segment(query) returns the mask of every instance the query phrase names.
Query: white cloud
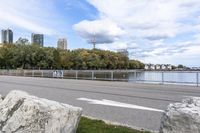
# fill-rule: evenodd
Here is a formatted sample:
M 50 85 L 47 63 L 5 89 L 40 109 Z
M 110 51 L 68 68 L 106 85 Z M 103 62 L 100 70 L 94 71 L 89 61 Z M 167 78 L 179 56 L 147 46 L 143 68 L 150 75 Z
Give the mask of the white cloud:
M 191 19 L 191 14 L 196 12 L 200 10 L 199 8 L 200 6 L 200 1 L 198 0 L 170 0 L 166 1 L 160 0 L 131 0 L 133 1 L 127 0 L 118 0 L 117 2 L 113 2 L 113 0 L 102 1 L 100 0 L 88 0 L 91 4 L 95 6 L 99 11 L 102 19 L 107 18 L 108 18 L 115 22 L 127 30 L 131 33 L 135 33 L 137 37 L 149 37 L 153 36 L 154 38 L 158 37 L 158 38 L 162 37 L 166 38 L 167 37 L 172 37 L 176 35 L 183 26 L 179 21 L 183 19 Z
M 3 28 L 3 26 L 11 27 L 15 27 L 23 29 L 27 31 L 32 32 L 42 33 L 47 35 L 51 35 L 56 34 L 56 32 L 53 28 L 50 21 L 48 20 L 52 19 L 52 21 L 55 17 L 52 12 L 53 4 L 51 0 L 28 0 L 30 1 L 22 0 L 14 0 L 10 1 L 6 0 L 1 0 L 0 3 L 0 16 L 1 28 Z M 49 3 L 46 5 L 41 3 Z
M 40 33 L 44 33 L 50 35 L 51 35 L 55 32 L 51 29 L 49 29 L 39 25 L 39 24 L 29 21 L 25 19 L 12 14 L 13 15 L 6 13 L 1 13 L 0 11 L 0 21 L 2 20 L 8 24 L 20 27 L 30 31 Z
M 183 54 L 187 52 L 189 48 L 184 47 L 183 49 L 178 50 L 177 47 L 179 42 L 183 43 L 189 41 L 195 45 L 194 37 L 198 38 L 198 34 L 200 34 L 199 26 L 200 22 L 199 16 L 200 8 L 200 0 L 136 0 L 116 0 L 118 1 L 108 0 L 104 1 L 100 0 L 87 0 L 90 4 L 94 6 L 99 12 L 99 16 L 98 20 L 90 21 L 84 21 L 86 26 L 87 24 L 91 26 L 93 22 L 97 21 L 103 25 L 104 20 L 108 20 L 118 26 L 118 28 L 123 30 L 126 34 L 121 35 L 120 39 L 116 40 L 111 44 L 103 44 L 101 48 L 112 49 L 116 49 L 111 46 L 116 43 L 115 47 L 127 47 L 128 42 L 134 42 L 138 45 L 138 49 L 143 50 L 143 53 L 133 55 L 134 57 L 144 59 L 143 57 L 147 58 L 152 61 L 158 61 L 160 60 L 155 60 L 154 56 L 163 55 L 169 58 L 169 60 L 176 60 L 173 55 Z M 79 30 L 82 28 L 81 32 L 88 31 L 88 29 L 84 29 L 85 26 L 81 25 L 81 22 L 75 26 L 79 26 Z M 107 27 L 107 33 L 112 32 L 112 28 L 109 27 L 109 25 L 105 25 L 103 28 Z M 95 31 L 105 35 L 110 36 L 104 32 L 99 32 L 102 30 L 102 27 L 101 27 Z M 149 49 L 152 51 L 147 51 L 144 49 Z M 190 45 L 187 47 L 194 47 L 193 45 L 191 46 Z M 84 38 L 88 38 L 83 35 L 82 36 Z M 134 53 L 131 49 L 130 53 Z
M 182 64 L 186 64 L 191 67 L 197 65 L 199 65 L 198 62 L 200 55 L 200 45 L 196 45 L 198 46 L 192 46 L 188 48 L 188 49 L 183 52 L 178 52 L 170 55 L 168 54 L 161 53 L 160 55 L 150 54 L 145 58 L 144 58 L 141 60 L 147 63 L 156 63 L 154 64 L 158 63 L 162 64 L 162 63 L 166 64 L 167 63 L 171 63 L 175 65 Z M 152 59 L 153 57 L 153 61 Z
M 179 64 L 187 63 L 187 65 L 191 66 L 199 63 L 197 61 L 200 56 L 200 42 L 196 40 L 192 41 L 194 42 L 187 41 L 189 42 L 176 42 L 175 44 L 167 45 L 162 45 L 157 47 L 149 48 L 151 49 L 142 50 L 140 49 L 132 53 L 131 54 L 132 57 L 141 59 L 143 61 L 147 63 L 171 63 L 176 65 Z M 190 64 L 191 63 L 193 64 Z
M 116 51 L 122 49 L 137 49 L 138 47 L 138 45 L 136 43 L 132 42 L 115 42 L 111 43 L 109 45 L 105 44 L 99 44 L 97 47 L 101 49 L 110 50 L 115 50 Z
M 116 24 L 111 21 L 107 19 L 105 19 L 103 20 L 88 21 L 86 20 L 82 21 L 79 23 L 75 25 L 74 24 L 74 29 L 76 30 L 78 34 L 84 38 L 89 42 L 90 42 L 95 38 L 96 43 L 99 44 L 107 43 L 111 43 L 119 39 L 119 37 L 125 33 L 121 28 L 116 25 L 118 24 Z

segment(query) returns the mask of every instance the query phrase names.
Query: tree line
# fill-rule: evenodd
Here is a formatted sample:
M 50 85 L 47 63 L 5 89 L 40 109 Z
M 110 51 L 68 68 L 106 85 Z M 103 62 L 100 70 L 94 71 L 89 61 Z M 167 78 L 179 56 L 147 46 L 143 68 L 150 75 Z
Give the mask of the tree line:
M 19 69 L 17 68 L 24 69 L 63 69 L 86 70 L 91 69 L 95 70 L 104 69 L 142 69 L 144 68 L 144 64 L 139 61 L 135 60 L 129 60 L 129 58 L 124 55 L 123 54 L 110 51 L 101 50 L 97 49 L 90 50 L 86 49 L 68 50 L 64 50 L 48 47 L 40 47 L 37 45 L 11 45 L 7 44 L 5 45 L 1 45 L 0 50 L 0 68 L 3 69 Z

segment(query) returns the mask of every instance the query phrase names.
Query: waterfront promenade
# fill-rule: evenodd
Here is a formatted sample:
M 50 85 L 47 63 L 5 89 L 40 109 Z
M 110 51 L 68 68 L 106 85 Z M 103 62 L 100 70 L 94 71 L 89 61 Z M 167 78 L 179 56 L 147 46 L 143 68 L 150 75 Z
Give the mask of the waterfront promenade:
M 122 82 L 93 81 L 89 80 L 56 79 L 42 78 L 24 77 L 0 76 L 0 94 L 5 95 L 12 90 L 23 90 L 28 92 L 39 97 L 45 98 L 56 101 L 70 104 L 76 106 L 82 107 L 84 111 L 83 114 L 84 115 L 112 122 L 130 126 L 135 128 L 153 130 L 158 130 L 162 113 L 166 108 L 169 103 L 178 102 L 187 97 L 194 96 L 200 96 L 200 87 L 184 86 L 165 85 L 147 84 L 141 84 Z

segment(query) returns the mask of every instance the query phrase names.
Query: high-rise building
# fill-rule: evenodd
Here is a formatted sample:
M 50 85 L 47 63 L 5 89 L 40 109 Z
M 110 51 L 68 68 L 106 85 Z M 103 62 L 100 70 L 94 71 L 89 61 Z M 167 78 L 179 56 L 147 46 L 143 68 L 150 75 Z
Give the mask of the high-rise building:
M 3 44 L 7 43 L 12 44 L 13 42 L 13 34 L 12 30 L 8 29 L 7 30 L 3 30 L 1 31 L 2 37 L 1 39 L 2 43 L 5 43 Z
M 58 49 L 61 49 L 66 50 L 67 48 L 67 39 L 63 38 L 62 39 L 58 39 L 57 46 Z
M 32 33 L 31 40 L 32 45 L 33 44 L 37 44 L 41 46 L 42 48 L 44 44 L 44 35 L 42 34 L 36 34 Z

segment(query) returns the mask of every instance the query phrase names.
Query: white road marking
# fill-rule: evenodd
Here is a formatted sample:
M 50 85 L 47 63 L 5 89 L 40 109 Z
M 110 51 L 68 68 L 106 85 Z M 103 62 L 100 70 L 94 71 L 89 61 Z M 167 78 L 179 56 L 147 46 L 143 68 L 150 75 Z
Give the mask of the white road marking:
M 110 106 L 119 107 L 126 108 L 135 109 L 144 110 L 153 111 L 160 112 L 164 112 L 163 110 L 159 110 L 159 109 L 152 108 L 141 106 L 130 104 L 118 102 L 104 99 L 100 100 L 91 99 L 85 98 L 77 98 L 77 100 L 84 101 L 86 101 L 90 104 L 94 104 L 101 105 Z
M 190 98 L 197 97 L 199 96 L 182 96 L 185 98 Z

